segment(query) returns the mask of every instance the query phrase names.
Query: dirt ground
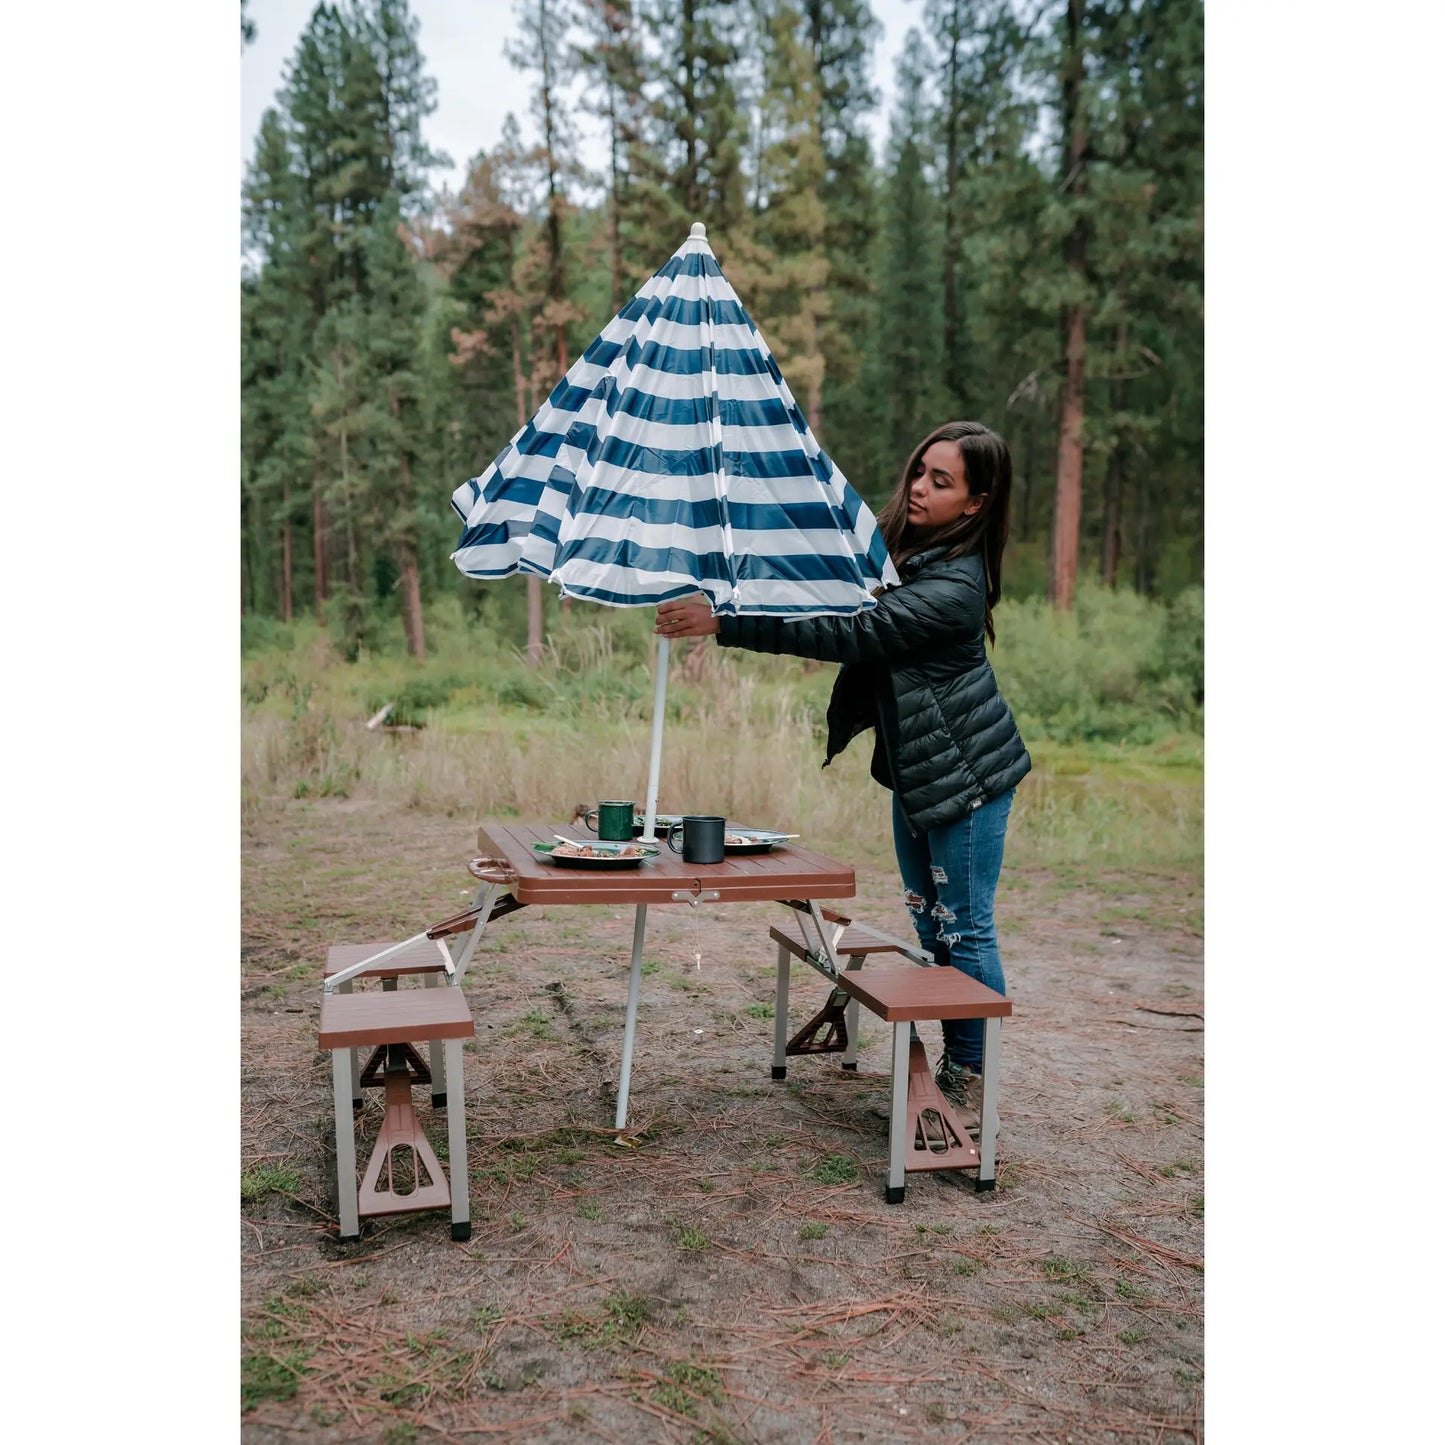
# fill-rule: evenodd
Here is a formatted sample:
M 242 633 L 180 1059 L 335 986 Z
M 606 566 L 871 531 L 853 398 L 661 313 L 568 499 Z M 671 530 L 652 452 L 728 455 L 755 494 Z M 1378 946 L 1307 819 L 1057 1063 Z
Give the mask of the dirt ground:
M 464 905 L 475 826 L 363 801 L 301 800 L 250 820 L 243 843 L 242 1170 L 273 1185 L 243 1200 L 241 1214 L 243 1441 L 425 1441 L 449 1439 L 796 1442 L 915 1440 L 1180 1441 L 1203 1436 L 1203 1000 L 1198 878 L 1067 877 L 1006 867 L 997 910 L 1014 1017 L 1004 1024 L 998 1189 L 978 1195 L 970 1173 L 911 1174 L 904 1204 L 885 1204 L 887 1026 L 864 1013 L 860 1072 L 844 1074 L 834 1057 L 792 1059 L 786 1082 L 770 1081 L 774 905 L 651 909 L 629 1119 L 637 1147 L 618 1147 L 612 1129 L 632 929 L 630 909 L 528 908 L 491 926 L 465 982 L 478 1030 L 464 1054 L 473 1238 L 454 1244 L 444 1211 L 368 1223 L 358 1244 L 337 1243 L 329 1058 L 315 1047 L 321 964 L 327 943 L 404 937 Z M 906 936 L 910 927 L 888 859 L 857 862 L 856 916 Z M 801 964 L 793 969 L 792 1028 L 824 1003 L 826 983 Z M 380 1090 L 368 1090 L 358 1154 L 364 1162 L 381 1119 Z M 445 1119 L 415 1093 L 429 1137 L 445 1161 Z M 938 1025 L 921 1026 L 936 1061 Z

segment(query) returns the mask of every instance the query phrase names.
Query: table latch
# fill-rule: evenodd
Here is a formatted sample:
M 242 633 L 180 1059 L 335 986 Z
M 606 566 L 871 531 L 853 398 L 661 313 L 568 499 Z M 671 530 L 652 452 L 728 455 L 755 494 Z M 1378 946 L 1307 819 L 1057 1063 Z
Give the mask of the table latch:
M 675 890 L 672 894 L 672 900 L 694 904 L 705 901 L 716 901 L 720 899 L 720 891 L 715 889 L 707 889 L 694 891 Z

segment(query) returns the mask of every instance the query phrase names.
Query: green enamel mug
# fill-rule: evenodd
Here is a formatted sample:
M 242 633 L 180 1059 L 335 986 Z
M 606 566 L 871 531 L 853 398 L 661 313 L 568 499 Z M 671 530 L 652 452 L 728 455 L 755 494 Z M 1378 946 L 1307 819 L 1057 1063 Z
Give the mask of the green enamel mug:
M 634 836 L 635 803 L 630 801 L 603 801 L 595 808 L 586 813 L 583 821 L 588 829 L 596 833 L 600 840 L 630 842 Z

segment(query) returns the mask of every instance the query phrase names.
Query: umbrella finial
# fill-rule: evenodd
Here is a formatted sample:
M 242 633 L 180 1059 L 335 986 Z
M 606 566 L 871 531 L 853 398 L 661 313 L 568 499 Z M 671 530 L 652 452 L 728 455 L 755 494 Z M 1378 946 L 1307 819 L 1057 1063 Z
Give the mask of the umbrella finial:
M 690 229 L 689 238 L 695 238 L 706 239 L 706 232 L 704 224 L 699 221 L 693 223 Z

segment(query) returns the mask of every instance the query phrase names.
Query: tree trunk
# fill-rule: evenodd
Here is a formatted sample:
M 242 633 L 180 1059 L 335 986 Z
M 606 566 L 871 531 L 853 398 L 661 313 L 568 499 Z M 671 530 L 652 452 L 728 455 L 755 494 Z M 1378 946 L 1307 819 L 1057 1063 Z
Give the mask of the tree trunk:
M 522 362 L 520 300 L 518 296 L 518 304 L 513 313 L 512 338 L 512 349 L 514 392 L 519 429 L 527 421 L 526 389 L 526 378 Z
M 547 231 L 549 262 L 549 296 L 555 303 L 563 300 L 565 295 L 560 228 L 561 218 L 560 214 L 561 198 L 558 193 L 553 112 L 550 42 L 544 34 L 542 41 L 542 87 L 541 96 L 543 108 L 545 161 L 547 176 Z M 565 349 L 560 322 L 557 326 L 559 357 Z M 545 26 L 545 8 L 542 17 Z M 565 365 L 560 374 L 565 374 Z
M 1110 455 L 1106 475 L 1104 525 L 1102 544 L 1101 575 L 1104 586 L 1117 590 L 1117 572 L 1122 549 L 1122 495 L 1125 478 L 1125 465 L 1122 445 L 1116 444 Z
M 406 532 L 401 539 L 397 549 L 402 620 L 409 653 L 418 660 L 425 658 L 425 641 L 417 555 L 409 524 Z M 408 457 L 403 449 L 400 459 L 401 484 L 396 509 L 404 515 L 410 514 L 413 506 L 413 494 Z M 400 423 L 400 402 L 394 388 L 387 387 L 388 403 L 393 417 Z
M 526 656 L 530 664 L 540 663 L 543 652 L 543 610 L 541 577 L 529 573 L 526 580 L 527 622 Z M 519 294 L 517 310 L 513 313 L 513 365 L 515 396 L 519 429 L 527 421 L 527 382 L 522 365 L 520 299 Z
M 608 86 L 608 118 L 610 153 L 611 189 L 609 212 L 609 233 L 611 273 L 611 307 L 614 315 L 622 309 L 622 272 L 620 238 L 620 202 L 619 121 L 617 113 L 617 88 L 609 79 Z
M 1084 393 L 1085 367 L 1085 320 L 1082 306 L 1069 307 L 1066 318 L 1066 379 L 1061 414 L 1054 519 L 1050 599 L 1055 608 L 1066 612 L 1073 608 L 1076 577 L 1082 501 Z
M 344 513 L 347 550 L 346 583 L 353 588 L 357 588 L 357 553 L 349 472 L 348 432 L 344 422 L 340 430 L 341 495 Z M 337 383 L 344 407 L 344 363 L 339 351 L 335 357 Z
M 1118 435 L 1117 419 L 1124 411 L 1127 398 L 1127 382 L 1121 378 L 1110 384 L 1110 401 L 1115 420 L 1115 438 L 1107 466 L 1101 563 L 1101 577 L 1107 588 L 1117 589 L 1118 566 L 1122 550 L 1122 502 L 1125 484 L 1126 460 L 1124 439 Z M 1127 343 L 1128 321 L 1120 321 L 1117 328 L 1115 342 L 1116 365 L 1121 365 Z
M 960 42 L 958 4 L 954 3 L 950 18 L 949 50 L 947 92 L 945 97 L 946 153 L 944 202 L 943 269 L 944 292 L 943 349 L 944 382 L 950 398 L 961 410 L 965 409 L 962 375 L 962 328 L 957 284 L 958 242 L 955 212 L 955 195 L 959 177 L 958 134 L 959 102 L 957 92 L 958 48 Z
M 1024 465 L 1019 478 L 1020 486 L 1020 542 L 1028 542 L 1031 530 L 1031 502 L 1034 490 L 1037 417 L 1035 413 L 1030 411 L 1025 431 Z
M 399 548 L 401 607 L 403 624 L 409 653 L 419 661 L 425 658 L 425 643 L 422 607 L 420 592 L 418 563 L 415 551 L 409 544 L 404 544 Z
M 241 503 L 241 544 L 240 611 L 242 617 L 255 608 L 255 567 L 254 556 L 255 548 L 248 513 L 252 510 L 243 492 Z
M 569 365 L 568 351 L 564 327 L 559 324 L 556 332 L 559 378 L 565 376 Z M 537 600 L 537 619 L 539 646 L 537 657 L 540 661 L 540 642 L 542 622 L 540 579 L 539 580 L 539 590 Z M 570 614 L 572 606 L 572 599 L 564 595 L 560 601 L 561 611 L 565 614 Z
M 682 47 L 685 71 L 684 98 L 687 164 L 686 188 L 689 221 L 697 219 L 697 112 L 695 58 L 695 0 L 682 0 Z
M 1082 436 L 1085 406 L 1086 314 L 1084 305 L 1077 301 L 1065 307 L 1062 320 L 1066 371 L 1061 407 L 1050 587 L 1051 604 L 1061 611 L 1073 609 L 1082 503 L 1083 445 Z M 1069 0 L 1066 47 L 1062 84 L 1064 134 L 1068 137 L 1062 189 L 1077 198 L 1084 193 L 1088 127 L 1082 99 L 1083 72 L 1082 25 L 1084 0 Z M 1087 227 L 1081 214 L 1064 242 L 1064 259 L 1079 292 L 1086 285 Z
M 1151 501 L 1146 468 L 1139 476 L 1136 487 L 1136 510 L 1137 514 L 1135 572 L 1134 588 L 1141 596 L 1153 595 L 1153 583 L 1151 550 L 1152 546 L 1150 507 Z
M 319 473 L 314 477 L 313 490 L 313 548 L 315 609 L 318 622 L 324 622 L 325 604 L 328 594 L 326 564 L 326 538 L 328 523 L 322 496 L 322 481 Z
M 283 488 L 283 509 L 286 514 L 282 524 L 281 551 L 282 561 L 279 606 L 282 621 L 289 623 L 293 620 L 292 539 L 292 525 L 289 514 L 289 489 Z
M 526 651 L 529 664 L 539 664 L 543 656 L 543 605 L 542 580 L 539 576 L 529 573 L 527 577 L 527 640 Z

